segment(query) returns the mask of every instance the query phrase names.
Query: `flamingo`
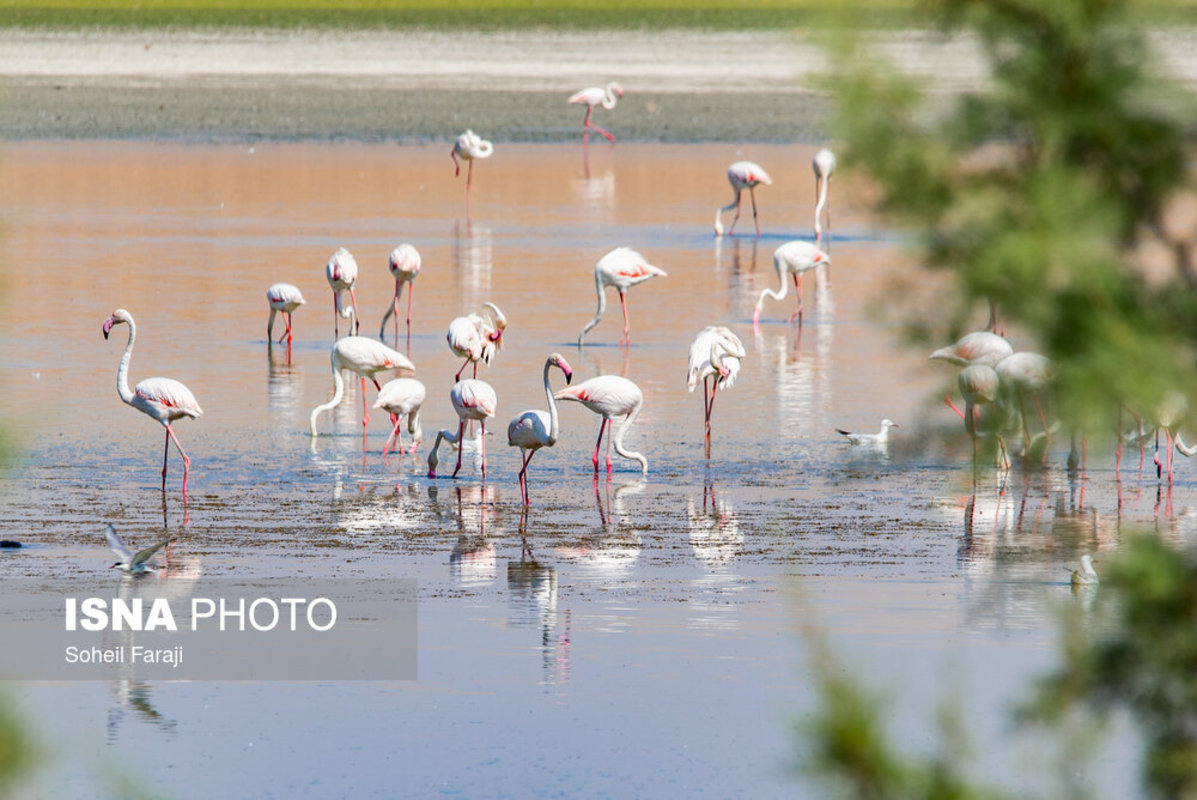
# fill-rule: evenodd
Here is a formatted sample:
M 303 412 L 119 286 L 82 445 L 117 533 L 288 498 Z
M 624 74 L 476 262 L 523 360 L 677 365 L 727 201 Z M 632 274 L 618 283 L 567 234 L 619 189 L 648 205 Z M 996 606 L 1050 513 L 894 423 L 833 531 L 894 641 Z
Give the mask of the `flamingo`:
M 951 345 L 935 350 L 927 359 L 945 361 L 954 365 L 966 367 L 973 364 L 993 367 L 1013 354 L 1013 348 L 1005 338 L 987 331 L 977 331 L 965 335 Z M 963 420 L 966 414 L 954 404 L 949 396 L 945 396 L 945 403 Z
M 735 209 L 735 216 L 728 231 L 729 236 L 733 235 L 734 227 L 740 215 L 741 192 L 748 188 L 752 204 L 756 236 L 760 237 L 760 231 L 755 200 L 755 186 L 760 184 L 771 185 L 772 181 L 769 176 L 759 165 L 749 161 L 739 161 L 730 165 L 727 170 L 727 177 L 735 193 L 732 203 L 717 209 L 714 226 L 716 236 L 724 234 L 721 219 L 723 213 L 729 210 Z
M 743 343 L 735 333 L 723 326 L 708 326 L 697 335 L 690 346 L 687 375 L 687 389 L 692 393 L 701 377 L 704 387 L 704 416 L 705 442 L 709 451 L 711 435 L 711 417 L 716 390 L 733 386 L 740 369 L 740 361 L 746 354 Z
M 412 436 L 412 445 L 407 452 L 415 453 L 422 440 L 422 431 L 419 420 L 421 406 L 426 396 L 425 386 L 419 381 L 412 378 L 402 377 L 391 380 L 380 388 L 374 407 L 387 411 L 392 417 L 394 421 L 393 429 L 384 446 L 382 454 L 386 455 L 392 442 L 396 442 L 397 453 L 404 453 L 400 428 L 404 416 L 408 417 L 408 429 Z
M 334 394 L 331 400 L 313 409 L 310 416 L 309 425 L 310 436 L 318 436 L 317 421 L 320 414 L 338 405 L 343 397 L 344 383 L 340 373 L 343 369 L 352 371 L 360 376 L 361 382 L 363 410 L 363 449 L 365 445 L 369 418 L 365 389 L 366 378 L 370 378 L 376 388 L 381 389 L 376 377 L 377 373 L 393 370 L 409 374 L 416 372 L 413 363 L 404 355 L 369 337 L 357 336 L 346 336 L 336 341 L 330 352 L 330 361 L 334 385 Z
M 292 341 L 292 323 L 291 316 L 293 311 L 306 302 L 298 288 L 291 284 L 285 283 L 276 283 L 268 288 L 266 295 L 270 309 L 270 314 L 268 322 L 268 342 L 272 341 L 272 331 L 276 315 L 281 311 L 286 327 L 286 333 L 278 340 L 280 344 L 285 337 L 289 346 Z
M 166 538 L 151 546 L 134 553 L 123 542 L 112 524 L 108 524 L 105 533 L 110 548 L 120 560 L 110 566 L 110 570 L 114 568 L 131 575 L 138 575 L 155 571 L 148 563 L 149 559 L 159 550 L 172 542 L 174 538 Z
M 1043 429 L 1045 438 L 1049 443 L 1051 434 L 1040 397 L 1051 381 L 1054 370 L 1050 360 L 1040 354 L 1029 352 L 1019 352 L 1006 357 L 994 367 L 999 379 L 1003 397 L 1012 405 L 1016 402 L 1022 425 L 1024 442 L 1024 453 L 1030 451 L 1031 441 L 1025 406 L 1025 399 L 1029 394 L 1034 400 Z M 1045 442 L 1044 455 L 1045 460 L 1047 452 Z
M 780 301 L 786 297 L 788 287 L 786 279 L 787 274 L 792 276 L 797 296 L 797 310 L 789 317 L 788 322 L 792 322 L 796 317 L 802 325 L 803 306 L 801 288 L 801 279 L 804 272 L 823 264 L 828 264 L 832 261 L 828 254 L 811 243 L 799 240 L 794 240 L 781 245 L 774 252 L 773 261 L 780 285 L 778 290 L 764 289 L 760 295 L 754 311 L 753 324 L 757 327 L 765 298 L 769 297 Z
M 614 286 L 619 294 L 624 320 L 623 336 L 620 340 L 620 344 L 630 344 L 630 332 L 626 302 L 626 291 L 631 287 L 657 276 L 667 276 L 665 271 L 647 263 L 643 256 L 636 251 L 625 247 L 621 247 L 612 250 L 597 261 L 595 268 L 595 283 L 598 302 L 597 310 L 593 319 L 585 325 L 579 335 L 578 345 L 582 346 L 585 335 L 598 324 L 606 307 L 605 290 L 606 286 Z
M 449 430 L 443 429 L 438 432 L 434 445 L 428 456 L 429 479 L 436 477 L 435 471 L 439 462 L 438 452 L 441 441 L 446 440 L 451 444 L 459 446 L 456 466 L 451 477 L 455 478 L 461 467 L 462 457 L 461 442 L 467 420 L 475 420 L 480 421 L 482 462 L 481 469 L 484 480 L 486 471 L 485 454 L 485 420 L 490 417 L 494 417 L 497 409 L 497 397 L 493 388 L 486 382 L 475 379 L 465 379 L 455 383 L 450 392 L 450 400 L 459 418 L 459 427 L 455 435 Z
M 549 371 L 551 367 L 557 367 L 564 373 L 567 385 L 572 381 L 572 369 L 564 357 L 557 353 L 552 353 L 546 360 L 543 370 L 543 384 L 550 411 L 532 410 L 525 411 L 510 421 L 507 431 L 509 446 L 519 447 L 521 452 L 522 466 L 519 476 L 523 505 L 527 507 L 530 503 L 528 494 L 526 473 L 532 457 L 541 447 L 552 447 L 557 440 L 559 429 L 557 408 L 549 381 Z
M 830 231 L 830 212 L 827 206 L 827 200 L 830 180 L 836 166 L 836 157 L 831 150 L 823 148 L 816 153 L 812 161 L 812 167 L 816 180 L 815 190 L 816 196 L 815 223 L 814 228 L 817 242 L 821 241 L 823 232 L 821 224 L 824 210 L 826 209 L 827 227 Z
M 395 281 L 395 290 L 393 301 L 388 307 L 380 326 L 379 339 L 383 340 L 387 321 L 393 314 L 395 318 L 395 345 L 398 346 L 398 329 L 399 303 L 404 283 L 408 285 L 407 327 L 410 335 L 411 310 L 412 294 L 414 290 L 414 280 L 418 275 L 421 265 L 421 257 L 417 249 L 409 243 L 402 243 L 391 252 L 388 265 L 389 270 Z
M 358 273 L 357 261 L 348 250 L 341 246 L 330 258 L 326 266 L 326 278 L 333 292 L 334 306 L 334 335 L 339 338 L 338 318 L 353 318 L 354 332 L 356 334 L 360 325 L 354 289 Z M 350 293 L 351 309 L 341 307 L 341 292 L 346 290 Z
M 172 422 L 184 417 L 199 418 L 203 412 L 191 391 L 183 384 L 170 378 L 154 377 L 143 380 L 131 391 L 128 382 L 128 369 L 136 335 L 136 327 L 132 315 L 123 308 L 115 310 L 102 326 L 104 338 L 108 339 L 111 330 L 114 325 L 123 323 L 129 326 L 127 345 L 118 368 L 117 379 L 118 393 L 122 401 L 161 423 L 165 428 L 166 435 L 162 472 L 162 490 L 165 494 L 169 445 L 173 441 L 183 461 L 183 473 L 182 496 L 186 503 L 190 461 L 171 427 Z
M 483 305 L 482 313 L 472 313 L 451 321 L 446 337 L 449 346 L 452 352 L 465 360 L 455 376 L 455 381 L 459 381 L 466 366 L 474 364 L 474 378 L 477 373 L 477 363 L 480 361 L 489 366 L 495 354 L 501 347 L 503 334 L 507 324 L 506 318 L 496 304 L 488 302 Z
M 473 160 L 491 157 L 494 150 L 493 143 L 480 137 L 470 129 L 458 137 L 451 152 L 451 157 L 455 165 L 455 177 L 459 176 L 460 168 L 458 157 L 468 162 L 467 180 L 467 199 L 472 181 Z
M 626 451 L 623 447 L 623 436 L 639 414 L 643 404 L 643 395 L 640 389 L 634 382 L 617 375 L 603 375 L 588 380 L 574 387 L 564 389 L 554 394 L 555 399 L 577 401 L 601 416 L 602 420 L 593 458 L 594 470 L 597 475 L 599 461 L 598 454 L 604 431 L 609 422 L 614 429 L 613 418 L 621 416 L 626 418 L 612 438 L 609 434 L 606 462 L 608 476 L 612 469 L 610 451 L 613 438 L 615 451 L 625 458 L 636 460 L 641 464 L 642 473 L 647 474 L 648 460 L 639 452 Z
M 972 439 L 973 445 L 973 457 L 974 471 L 976 466 L 979 413 L 979 406 L 994 403 L 998 395 L 1000 384 L 999 376 L 993 367 L 981 364 L 973 364 L 962 369 L 958 376 L 958 384 L 960 391 L 966 402 L 964 418 L 966 429 Z M 1010 464 L 1005 444 L 1000 432 L 994 431 L 998 442 L 1002 468 L 1007 470 Z
M 875 434 L 868 434 L 854 433 L 841 429 L 836 428 L 836 431 L 846 437 L 846 441 L 852 445 L 871 445 L 881 447 L 886 446 L 888 441 L 888 433 L 891 428 L 901 426 L 887 418 L 881 421 L 881 427 L 879 433 Z
M 568 103 L 585 104 L 587 109 L 583 127 L 583 143 L 588 144 L 588 132 L 591 128 L 608 139 L 610 143 L 614 144 L 615 139 L 612 134 L 591 122 L 592 113 L 595 107 L 599 105 L 609 110 L 614 108 L 618 99 L 623 96 L 623 91 L 618 83 L 612 82 L 604 87 L 592 87 L 581 90 L 568 99 Z

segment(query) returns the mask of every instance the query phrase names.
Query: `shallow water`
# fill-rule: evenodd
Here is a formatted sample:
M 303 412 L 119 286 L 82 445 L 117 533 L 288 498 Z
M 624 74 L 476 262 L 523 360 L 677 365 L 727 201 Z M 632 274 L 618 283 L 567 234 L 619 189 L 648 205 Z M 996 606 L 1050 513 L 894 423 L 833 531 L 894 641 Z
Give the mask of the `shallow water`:
M 805 279 L 805 325 L 786 325 L 795 299 L 766 303 L 759 334 L 750 325 L 756 295 L 776 283 L 770 254 L 783 241 L 812 236 L 811 147 L 629 146 L 508 145 L 476 165 L 470 206 L 444 146 L 264 144 L 189 147 L 135 143 L 27 143 L 7 146 L 0 170 L 7 301 L 1 353 L 4 420 L 28 451 L 4 483 L 0 536 L 30 545 L 0 557 L 5 576 L 76 576 L 84 585 L 111 586 L 102 524 L 112 522 L 135 545 L 168 532 L 179 537 L 165 575 L 417 577 L 420 587 L 420 679 L 390 684 L 186 683 L 23 685 L 18 696 L 49 742 L 53 767 L 38 774 L 40 792 L 102 797 L 136 757 L 147 786 L 178 797 L 224 794 L 318 796 L 334 792 L 543 796 L 773 795 L 809 791 L 794 769 L 794 722 L 811 704 L 801 629 L 812 619 L 896 702 L 895 728 L 927 747 L 946 672 L 967 696 L 978 739 L 1005 737 L 1007 702 L 1053 661 L 1056 609 L 1071 601 L 1066 572 L 1082 553 L 1114 549 L 1128 524 L 1151 524 L 1173 539 L 1191 536 L 1190 482 L 1183 466 L 1167 492 L 1132 460 L 1116 484 L 1109 453 L 1096 448 L 1084 476 L 1066 475 L 1062 441 L 1043 470 L 1017 467 L 1005 481 L 984 466 L 973 490 L 967 439 L 953 413 L 936 401 L 955 379 L 870 309 L 914 300 L 934 279 L 916 280 L 900 235 L 860 211 L 860 189 L 839 176 L 833 188 L 832 268 Z M 332 308 L 322 267 L 338 245 L 356 254 L 363 335 L 375 335 L 393 290 L 385 258 L 403 240 L 422 251 L 408 352 L 428 390 L 419 456 L 380 456 L 390 422 L 375 410 L 363 453 L 358 384 L 309 438 L 307 413 L 331 394 Z M 622 373 L 644 389 L 645 407 L 626 440 L 650 460 L 648 476 L 618 457 L 610 481 L 590 468 L 598 419 L 580 405 L 562 404 L 560 442 L 532 459 L 530 511 L 520 514 L 517 452 L 505 446 L 505 423 L 524 409 L 546 407 L 540 369 L 553 350 L 569 359 L 577 379 Z M 510 320 L 496 363 L 478 372 L 499 394 L 483 482 L 474 444 L 456 481 L 444 450 L 439 480 L 426 479 L 424 458 L 437 428 L 457 425 L 447 395 L 459 364 L 443 341 L 448 321 L 489 300 Z M 159 488 L 161 429 L 121 403 L 112 386 L 126 331 L 105 342 L 99 326 L 115 307 L 129 308 L 139 324 L 130 382 L 158 374 L 184 381 L 204 407 L 204 417 L 175 426 L 193 461 L 186 508 L 179 501 L 181 466 L 172 452 L 165 502 Z M 702 398 L 685 390 L 686 351 L 694 334 L 711 323 L 732 326 L 749 349 L 738 383 L 715 401 L 711 459 L 702 454 Z M 633 246 L 669 274 L 629 290 L 632 347 L 616 347 L 622 325 L 616 296 L 580 351 L 576 334 L 595 311 L 593 262 L 617 245 Z M 713 211 L 730 199 L 725 165 L 743 157 L 763 164 L 775 183 L 758 191 L 763 236 L 712 237 Z M 294 347 L 266 346 L 264 288 L 280 280 L 298 285 L 309 302 L 296 313 Z M 848 447 L 833 429 L 875 430 L 882 416 L 900 422 L 887 451 Z M 1093 778 L 1125 789 L 1134 776 L 1125 751 Z M 998 778 L 1017 745 L 1002 745 L 982 760 Z

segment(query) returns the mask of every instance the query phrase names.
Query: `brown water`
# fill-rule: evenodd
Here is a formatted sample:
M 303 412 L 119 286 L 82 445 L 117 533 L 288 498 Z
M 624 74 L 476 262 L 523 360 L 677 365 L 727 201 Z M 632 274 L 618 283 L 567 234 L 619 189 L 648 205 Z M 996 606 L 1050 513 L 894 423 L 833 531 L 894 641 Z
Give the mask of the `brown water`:
M 1064 473 L 1062 441 L 1046 470 L 1016 468 L 1006 481 L 984 466 L 974 491 L 964 431 L 937 399 L 955 379 L 869 309 L 925 301 L 934 282 L 916 274 L 899 235 L 860 211 L 860 189 L 841 176 L 833 185 L 831 270 L 807 277 L 805 326 L 785 325 L 794 301 L 766 302 L 759 333 L 750 324 L 757 294 L 776 285 L 770 254 L 782 242 L 812 235 L 812 147 L 629 146 L 506 145 L 476 166 L 470 206 L 444 146 L 265 144 L 209 147 L 137 143 L 9 144 L 0 163 L 6 303 L 0 408 L 28 454 L 4 482 L 0 535 L 29 545 L 0 559 L 5 576 L 76 575 L 83 584 L 111 585 L 102 525 L 111 521 L 135 544 L 168 532 L 179 537 L 170 569 L 219 576 L 417 577 L 421 586 L 421 680 L 396 685 L 162 684 L 28 688 L 21 696 L 51 737 L 76 747 L 44 787 L 77 796 L 104 795 L 102 760 L 139 756 L 150 787 L 180 797 L 238 793 L 320 796 L 349 785 L 374 793 L 560 795 L 782 794 L 794 792 L 792 721 L 808 702 L 797 621 L 811 611 L 878 682 L 901 686 L 901 725 L 925 739 L 946 657 L 964 677 L 980 735 L 1000 733 L 1020 680 L 1051 663 L 1054 606 L 1069 600 L 1066 571 L 1081 554 L 1116 547 L 1125 522 L 1154 524 L 1172 538 L 1190 535 L 1189 479 L 1159 494 L 1153 475 L 1131 469 L 1115 484 L 1108 453 L 1097 453 L 1084 477 Z M 363 453 L 357 383 L 312 440 L 307 413 L 329 396 L 333 313 L 323 265 L 339 245 L 357 256 L 362 335 L 375 335 L 393 290 L 385 258 L 403 240 L 422 251 L 408 351 L 428 389 L 420 455 L 380 457 L 389 422 L 375 411 Z M 640 384 L 646 403 L 626 442 L 650 460 L 648 477 L 618 458 L 613 478 L 594 479 L 590 461 L 598 419 L 579 405 L 562 405 L 560 442 L 532 460 L 530 513 L 520 515 L 517 452 L 505 446 L 506 420 L 545 403 L 540 368 L 553 350 L 570 359 L 576 380 L 616 372 Z M 424 458 L 437 428 L 457 425 L 447 395 L 459 364 L 443 341 L 449 319 L 495 301 L 510 319 L 502 351 L 480 374 L 499 394 L 484 483 L 471 445 L 458 480 L 427 480 Z M 166 375 L 189 385 L 205 414 L 175 426 L 193 461 L 186 509 L 179 501 L 180 466 L 173 454 L 165 501 L 159 489 L 161 427 L 121 403 L 112 385 L 126 332 L 104 341 L 99 326 L 114 308 L 128 308 L 139 324 L 130 380 Z M 712 457 L 703 458 L 701 396 L 685 392 L 686 353 L 693 335 L 711 323 L 732 326 L 749 349 L 738 384 L 716 399 Z M 633 246 L 668 273 L 628 292 L 633 346 L 621 349 L 618 298 L 579 351 L 576 334 L 595 311 L 593 262 L 614 246 Z M 758 191 L 763 236 L 712 237 L 712 214 L 731 198 L 724 169 L 740 157 L 761 162 L 775 183 Z M 265 288 L 278 280 L 297 284 L 309 302 L 295 314 L 295 346 L 267 348 Z M 900 422 L 887 451 L 847 446 L 833 428 L 874 431 L 883 416 Z M 195 751 L 238 768 L 196 784 Z

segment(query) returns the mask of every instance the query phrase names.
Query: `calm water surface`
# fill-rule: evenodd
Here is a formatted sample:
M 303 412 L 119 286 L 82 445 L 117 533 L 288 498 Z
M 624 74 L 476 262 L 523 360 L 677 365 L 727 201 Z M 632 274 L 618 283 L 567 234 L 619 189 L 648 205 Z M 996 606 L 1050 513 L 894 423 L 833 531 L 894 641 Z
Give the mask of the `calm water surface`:
M 832 269 L 806 278 L 806 326 L 785 325 L 794 301 L 767 302 L 759 334 L 750 325 L 756 295 L 776 282 L 770 256 L 779 243 L 812 235 L 811 147 L 649 146 L 507 146 L 476 166 L 470 209 L 444 146 L 258 144 L 207 146 L 64 142 L 8 145 L 0 163 L 5 289 L 0 408 L 28 454 L 2 485 L 0 535 L 30 544 L 0 558 L 4 576 L 76 576 L 82 586 L 112 586 L 102 525 L 110 521 L 137 545 L 169 532 L 180 538 L 164 576 L 413 577 L 420 581 L 420 679 L 387 684 L 185 683 L 21 685 L 17 694 L 48 748 L 34 793 L 106 797 L 133 774 L 145 789 L 178 797 L 378 795 L 527 796 L 818 796 L 795 770 L 795 723 L 812 704 L 801 630 L 814 620 L 864 675 L 893 699 L 893 728 L 915 747 L 930 748 L 945 684 L 965 697 L 985 773 L 1009 782 L 1008 764 L 1036 761 L 1008 739 L 1007 703 L 1053 662 L 1056 610 L 1074 599 L 1065 582 L 1080 553 L 1115 549 L 1127 524 L 1147 524 L 1174 538 L 1192 536 L 1191 483 L 1183 464 L 1170 493 L 1132 461 L 1117 485 L 1108 448 L 1095 447 L 1085 476 L 1067 476 L 1058 447 L 1045 470 L 1016 468 L 1005 483 L 985 468 L 972 489 L 968 442 L 955 416 L 938 401 L 955 375 L 903 341 L 895 319 L 933 307 L 936 281 L 915 273 L 900 236 L 861 212 L 860 189 L 840 176 L 833 187 Z M 357 256 L 362 334 L 375 335 L 393 290 L 385 259 L 404 240 L 422 252 L 408 351 L 428 389 L 420 455 L 380 457 L 389 422 L 376 410 L 363 453 L 358 382 L 310 440 L 306 417 L 331 391 L 332 308 L 323 265 L 339 245 Z M 505 445 L 505 422 L 525 409 L 545 407 L 541 368 L 553 350 L 569 358 L 577 380 L 615 372 L 640 384 L 646 404 L 626 443 L 650 459 L 647 480 L 627 461 L 595 480 L 590 461 L 598 419 L 577 404 L 562 405 L 560 442 L 532 460 L 530 512 L 520 513 L 517 453 Z M 449 319 L 495 301 L 510 320 L 496 363 L 480 372 L 500 397 L 483 482 L 472 443 L 458 480 L 427 480 L 424 458 L 437 428 L 457 425 L 447 394 L 459 365 L 443 340 Z M 174 456 L 164 505 L 159 486 L 161 427 L 119 402 L 113 383 L 126 332 L 104 341 L 99 325 L 118 306 L 132 311 L 139 330 L 129 378 L 169 375 L 189 385 L 206 413 L 176 428 L 193 461 L 188 508 L 179 504 L 180 465 Z M 713 455 L 703 458 L 701 397 L 685 392 L 686 351 L 693 335 L 711 323 L 732 326 L 749 349 L 738 384 L 715 402 Z M 593 262 L 617 245 L 633 246 L 668 273 L 628 292 L 633 346 L 617 348 L 621 325 L 616 294 L 583 351 L 574 342 L 595 308 Z M 741 157 L 759 161 L 775 180 L 758 192 L 763 237 L 712 237 L 713 210 L 731 199 L 724 168 Z M 309 302 L 295 314 L 295 346 L 267 348 L 265 287 L 280 280 L 297 284 Z M 887 452 L 848 447 L 833 429 L 875 430 L 883 416 L 900 422 Z M 1133 760 L 1124 751 L 1092 779 L 1126 797 L 1133 782 Z

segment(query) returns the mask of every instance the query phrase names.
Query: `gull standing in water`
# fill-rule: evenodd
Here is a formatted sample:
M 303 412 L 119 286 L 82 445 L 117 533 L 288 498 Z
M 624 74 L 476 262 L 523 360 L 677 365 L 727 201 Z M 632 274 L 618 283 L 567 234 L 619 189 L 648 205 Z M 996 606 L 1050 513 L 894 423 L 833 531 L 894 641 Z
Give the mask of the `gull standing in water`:
M 842 429 L 836 428 L 835 430 L 844 436 L 849 444 L 854 445 L 862 445 L 885 446 L 888 441 L 888 433 L 890 428 L 901 426 L 887 418 L 882 420 L 879 433 L 875 434 L 871 434 L 853 433 Z

